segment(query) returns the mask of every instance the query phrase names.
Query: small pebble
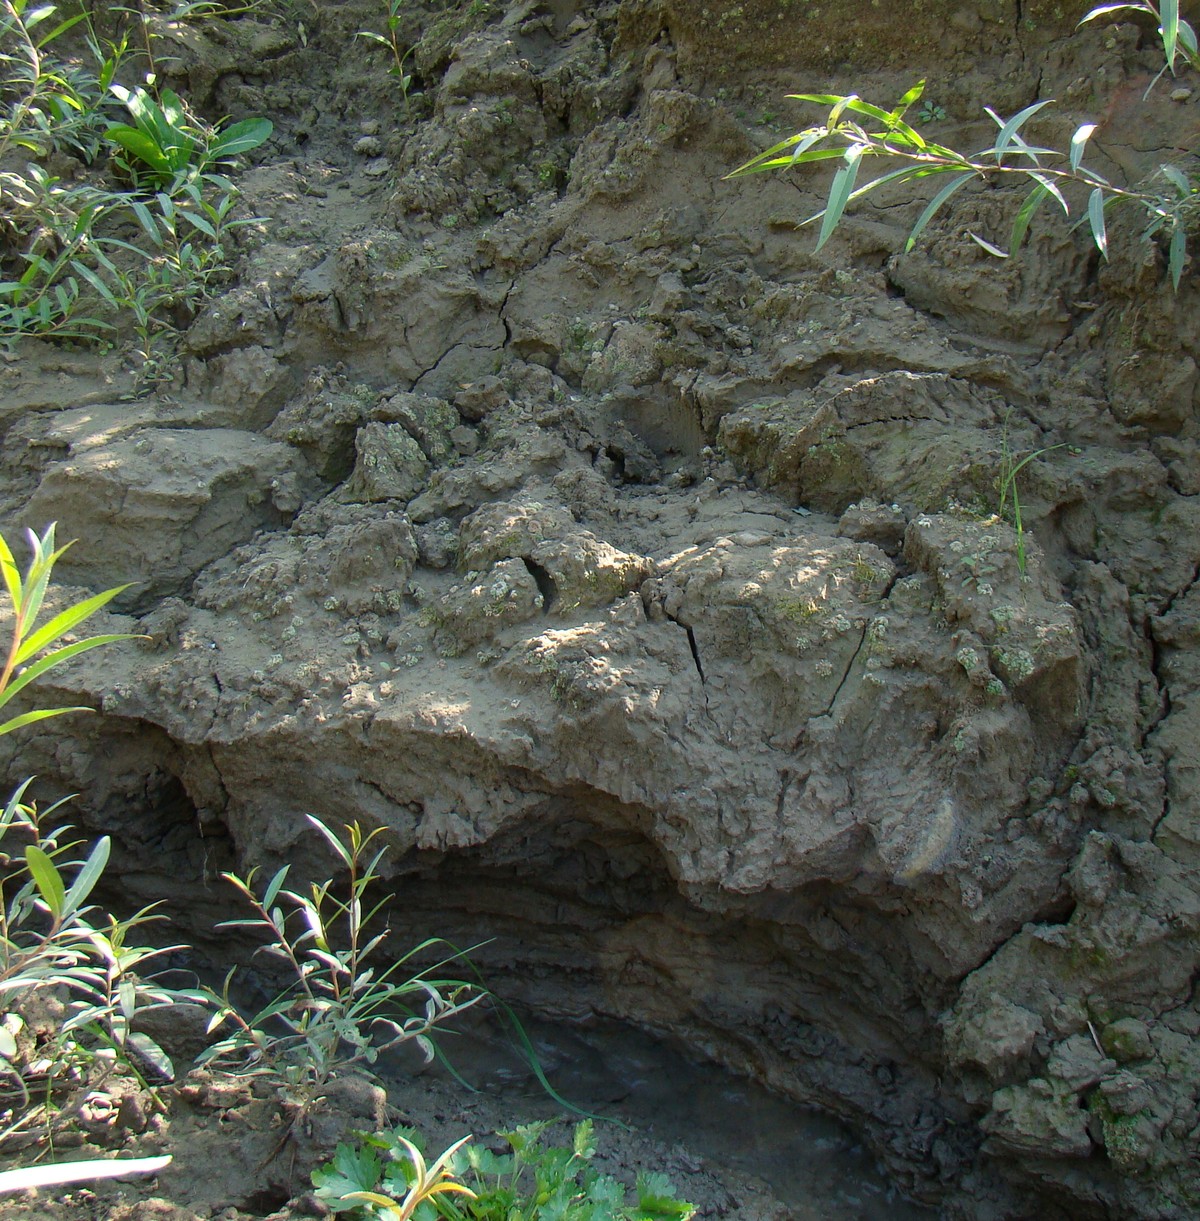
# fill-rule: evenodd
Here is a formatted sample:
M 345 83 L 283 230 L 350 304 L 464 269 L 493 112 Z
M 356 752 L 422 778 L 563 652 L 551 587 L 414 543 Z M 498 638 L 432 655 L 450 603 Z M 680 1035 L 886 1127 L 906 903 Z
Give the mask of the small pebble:
M 354 152 L 364 157 L 378 157 L 382 152 L 382 143 L 375 135 L 364 135 L 357 140 L 354 145 Z

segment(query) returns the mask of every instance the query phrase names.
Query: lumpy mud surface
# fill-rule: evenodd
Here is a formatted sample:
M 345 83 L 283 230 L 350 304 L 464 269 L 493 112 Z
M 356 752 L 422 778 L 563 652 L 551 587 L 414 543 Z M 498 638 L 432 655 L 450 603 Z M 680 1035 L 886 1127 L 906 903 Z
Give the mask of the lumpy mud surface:
M 277 133 L 240 180 L 260 225 L 245 231 L 238 281 L 187 330 L 177 383 L 137 400 L 119 358 L 29 345 L 0 369 L 2 527 L 59 522 L 62 580 L 89 591 L 134 582 L 104 625 L 143 639 L 77 659 L 51 694 L 101 711 L 0 740 L 10 779 L 37 773 L 44 798 L 71 791 L 84 829 L 115 836 L 115 867 L 129 902 L 162 898 L 198 945 L 231 907 L 219 871 L 282 864 L 322 878 L 333 864 L 302 815 L 387 827 L 395 936 L 472 943 L 491 987 L 549 1017 L 624 1019 L 852 1126 L 904 1193 L 952 1218 L 1187 1218 L 1197 1211 L 1200 921 L 1198 319 L 1195 267 L 1172 293 L 1162 250 L 1140 241 L 1140 217 L 1112 214 L 1110 262 L 1046 214 L 1019 257 L 998 264 L 971 237 L 1000 240 L 1020 196 L 985 187 L 964 191 L 910 254 L 900 253 L 923 198 L 888 194 L 852 212 L 820 255 L 798 223 L 824 205 L 825 178 L 722 176 L 812 117 L 784 93 L 851 90 L 889 106 L 920 76 L 943 115 L 928 130 L 961 147 L 991 142 L 984 103 L 1004 114 L 1053 96 L 1038 137 L 1062 148 L 1084 118 L 1097 120 L 1097 169 L 1136 180 L 1195 144 L 1200 94 L 1151 82 L 1161 54 L 1149 29 L 1088 25 L 1055 3 L 704 6 L 700 0 L 413 5 L 414 81 L 407 104 L 358 31 L 378 16 L 360 0 L 281 19 L 253 12 L 179 48 L 178 85 L 212 116 L 269 114 Z M 181 1086 L 178 1105 L 215 1141 L 221 1115 L 241 1115 L 247 1166 L 276 1155 L 279 1101 L 202 1082 Z M 169 1206 L 266 1216 L 304 1190 L 294 1173 L 272 1172 Z M 714 1187 L 705 1216 L 791 1214 Z M 133 1188 L 79 1216 L 162 1217 Z M 1019 473 L 1022 534 L 999 511 L 1005 471 L 1042 449 Z M 416 1123 L 478 1104 L 431 1083 Z M 369 1091 L 328 1106 L 366 1127 L 383 1104 Z

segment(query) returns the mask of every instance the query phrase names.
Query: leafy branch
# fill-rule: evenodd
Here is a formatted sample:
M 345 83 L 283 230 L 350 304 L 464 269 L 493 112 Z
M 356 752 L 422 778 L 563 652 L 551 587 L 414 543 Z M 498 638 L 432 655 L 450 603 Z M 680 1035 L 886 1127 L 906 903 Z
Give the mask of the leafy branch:
M 1051 102 L 1037 101 L 1006 121 L 989 107 L 985 111 L 999 129 L 993 144 L 971 155 L 923 137 L 903 116 L 923 96 L 924 80 L 905 93 L 895 109 L 887 111 L 854 95 L 796 94 L 792 99 L 831 107 L 826 121 L 788 137 L 735 170 L 729 177 L 840 159 L 824 209 L 802 223 L 821 222 L 816 250 L 830 239 L 849 205 L 884 186 L 938 177 L 943 183 L 921 212 L 904 244 L 909 252 L 930 222 L 954 195 L 972 181 L 1022 177 L 1033 185 L 1015 214 L 1007 251 L 972 233 L 972 238 L 991 254 L 1007 259 L 1019 251 L 1034 215 L 1046 200 L 1053 200 L 1069 218 L 1072 209 L 1064 188 L 1074 183 L 1088 190 L 1085 218 L 1101 256 L 1108 258 L 1106 210 L 1117 202 L 1137 203 L 1146 213 L 1145 241 L 1162 232 L 1169 235 L 1168 265 L 1174 287 L 1178 288 L 1184 265 L 1188 229 L 1200 210 L 1200 190 L 1177 165 L 1164 164 L 1144 188 L 1121 187 L 1082 163 L 1084 154 L 1097 124 L 1087 122 L 1076 129 L 1067 152 L 1031 144 L 1021 135 L 1024 124 Z M 860 169 L 871 157 L 903 162 L 902 166 L 857 186 Z
M 1051 101 L 1037 101 L 1006 120 L 989 107 L 984 110 L 999 129 L 991 145 L 971 154 L 925 138 L 904 116 L 924 94 L 924 80 L 908 91 L 891 111 L 865 101 L 857 95 L 793 94 L 791 99 L 830 107 L 825 121 L 789 136 L 736 169 L 728 177 L 839 160 L 824 209 L 802 223 L 821 221 L 816 250 L 826 245 L 850 204 L 883 187 L 937 178 L 941 184 L 920 214 L 904 244 L 909 252 L 928 225 L 949 200 L 971 182 L 1024 178 L 1031 186 L 1015 215 L 1006 250 L 973 233 L 969 236 L 990 253 L 1003 259 L 1016 255 L 1040 206 L 1050 199 L 1070 218 L 1069 188 L 1083 188 L 1087 193 L 1082 217 L 1102 258 L 1109 258 L 1106 211 L 1116 203 L 1135 203 L 1147 218 L 1142 239 L 1167 238 L 1167 262 L 1173 286 L 1177 292 L 1186 260 L 1188 234 L 1200 213 L 1200 188 L 1177 164 L 1162 164 L 1143 186 L 1119 186 L 1082 161 L 1098 124 L 1088 122 L 1077 127 L 1066 151 L 1029 143 L 1021 129 Z M 1118 12 L 1144 13 L 1156 20 L 1165 58 L 1162 72 L 1173 71 L 1179 57 L 1200 71 L 1200 54 L 1194 29 L 1180 18 L 1178 0 L 1108 4 L 1092 9 L 1079 24 Z M 858 186 L 860 170 L 872 157 L 901 162 L 901 166 Z

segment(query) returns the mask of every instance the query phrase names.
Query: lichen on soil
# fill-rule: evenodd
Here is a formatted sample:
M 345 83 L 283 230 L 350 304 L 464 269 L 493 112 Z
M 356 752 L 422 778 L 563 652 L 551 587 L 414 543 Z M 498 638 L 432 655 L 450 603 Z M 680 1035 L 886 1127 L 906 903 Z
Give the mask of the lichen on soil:
M 889 102 L 922 76 L 962 146 L 988 140 L 981 106 L 1008 113 L 1044 96 L 1049 144 L 1099 115 L 1104 165 L 1138 175 L 1195 138 L 1200 97 L 1145 91 L 1161 53 L 1130 26 L 1075 30 L 1072 6 L 1007 0 L 874 6 L 690 0 L 413 4 L 414 82 L 407 100 L 355 32 L 378 20 L 371 3 L 254 9 L 179 48 L 178 86 L 211 116 L 269 114 L 277 131 L 239 180 L 262 227 L 245 235 L 238 280 L 186 332 L 176 384 L 134 401 L 119 358 L 29 344 L 0 371 L 2 529 L 59 522 L 62 580 L 90 591 L 134 581 L 104 625 L 145 639 L 80 657 L 56 677 L 52 698 L 101 710 L 0 740 L 9 779 L 36 774 L 42 798 L 71 793 L 81 827 L 113 835 L 122 892 L 131 903 L 169 897 L 172 919 L 200 944 L 230 906 L 218 873 L 258 865 L 323 876 L 331 865 L 303 815 L 387 827 L 395 935 L 486 942 L 476 961 L 494 991 L 547 1017 L 598 1015 L 635 1024 L 851 1125 L 907 1195 L 952 1219 L 1184 1218 L 1200 1208 L 1200 769 L 1200 545 L 1197 280 L 1190 264 L 1177 295 L 1132 220 L 1103 266 L 1080 234 L 1046 223 L 1018 259 L 997 265 L 968 236 L 998 232 L 1011 200 L 992 190 L 964 193 L 911 254 L 900 254 L 920 198 L 858 208 L 819 255 L 797 222 L 821 208 L 823 179 L 722 176 L 807 118 L 784 93 L 827 89 Z M 211 1166 L 221 1133 L 236 1126 L 242 1159 L 203 1206 L 229 1216 L 301 1215 L 304 1186 L 269 1160 L 282 1122 L 278 1100 L 204 1080 L 178 1086 L 176 1156 Z M 193 1218 L 188 1200 L 147 1202 L 150 1186 L 40 1205 L 57 1217 Z M 997 506 L 1004 455 L 1056 447 L 1021 472 L 1025 559 Z M 713 1190 L 705 1216 L 788 1215 L 738 1194 Z M 380 1117 L 383 1096 L 364 1087 L 338 1104 L 362 1128 Z M 415 1121 L 473 1105 L 449 1094 Z

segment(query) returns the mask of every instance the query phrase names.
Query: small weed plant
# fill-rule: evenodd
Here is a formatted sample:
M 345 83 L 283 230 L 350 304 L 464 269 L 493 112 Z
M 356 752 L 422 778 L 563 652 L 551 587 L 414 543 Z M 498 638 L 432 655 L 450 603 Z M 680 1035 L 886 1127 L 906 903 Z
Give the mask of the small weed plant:
M 285 889 L 290 866 L 281 867 L 260 891 L 255 870 L 245 877 L 223 874 L 254 910 L 253 916 L 224 923 L 221 927 L 265 930 L 269 940 L 262 951 L 283 964 L 291 983 L 284 992 L 248 1018 L 231 999 L 232 971 L 221 993 L 210 994 L 218 1007 L 211 1029 L 227 1024 L 230 1032 L 204 1052 L 203 1062 L 227 1073 L 274 1076 L 303 1096 L 338 1074 L 353 1070 L 369 1072 L 382 1053 L 412 1041 L 429 1060 L 435 1055 L 433 1036 L 437 1028 L 488 995 L 477 983 L 443 975 L 452 963 L 465 964 L 465 953 L 436 938 L 426 940 L 397 957 L 386 954 L 388 930 L 371 930 L 392 895 L 369 901 L 367 892 L 379 878 L 378 868 L 385 849 L 372 847 L 380 829 L 365 834 L 356 822 L 346 827 L 346 844 L 318 819 L 308 819 L 332 849 L 345 875 L 344 889 L 337 894 L 332 880 L 311 884 L 306 891 Z M 438 961 L 421 966 L 433 955 Z
M 397 80 L 406 107 L 413 78 L 408 69 L 408 64 L 416 48 L 404 44 L 400 31 L 403 18 L 404 0 L 386 0 L 385 34 L 370 30 L 361 30 L 356 33 L 356 37 L 381 45 L 390 52 L 393 62 L 387 72 Z
M 986 113 L 999 129 L 991 146 L 970 154 L 924 138 L 904 116 L 923 96 L 924 82 L 917 83 L 891 111 L 865 101 L 856 95 L 796 94 L 793 99 L 829 108 L 825 121 L 786 138 L 737 169 L 730 176 L 832 162 L 839 163 L 831 183 L 825 208 L 804 223 L 820 221 L 817 250 L 831 238 L 849 205 L 884 186 L 936 179 L 941 185 L 915 221 L 904 248 L 910 251 L 931 221 L 955 194 L 974 181 L 1025 180 L 1030 189 L 1015 214 L 1006 249 L 982 236 L 970 233 L 981 248 L 1002 259 L 1018 254 L 1034 216 L 1049 199 L 1068 217 L 1078 209 L 1102 258 L 1108 258 L 1107 211 L 1116 204 L 1132 204 L 1145 215 L 1144 241 L 1165 240 L 1169 277 L 1177 291 L 1186 261 L 1188 236 L 1200 220 L 1200 188 L 1178 163 L 1163 163 L 1147 182 L 1131 186 L 1117 185 L 1084 163 L 1088 142 L 1099 125 L 1089 122 L 1077 127 L 1066 151 L 1038 146 L 1026 140 L 1022 130 L 1050 101 L 1034 102 L 1007 120 L 988 107 Z M 1080 24 L 1118 13 L 1146 14 L 1156 21 L 1163 49 L 1165 70 L 1174 73 L 1180 60 L 1200 70 L 1195 31 L 1179 14 L 1178 0 L 1165 0 L 1160 4 L 1146 2 L 1104 5 L 1090 11 Z M 860 170 L 873 158 L 901 164 L 858 187 Z M 927 120 L 930 110 L 928 102 L 920 117 Z
M 105 130 L 105 137 L 123 151 L 126 159 L 117 161 L 139 185 L 176 192 L 183 186 L 212 181 L 213 171 L 226 166 L 240 153 L 250 151 L 262 144 L 271 134 L 272 124 L 264 118 L 247 119 L 227 126 L 212 127 L 197 118 L 174 91 L 163 88 L 160 100 L 142 86 L 131 90 L 113 83 L 109 89 L 125 105 L 134 121 L 134 125 L 114 123 Z M 234 189 L 227 179 L 218 182 L 225 191 Z
M 999 502 L 998 513 L 1001 518 L 1006 518 L 1010 512 L 1016 536 L 1016 553 L 1020 575 L 1025 578 L 1027 567 L 1027 554 L 1021 504 L 1017 478 L 1027 465 L 1058 449 L 1065 448 L 1065 443 L 1041 448 L 1018 459 L 1009 447 L 1006 433 L 1002 444 L 1001 467 L 998 477 Z
M 511 1152 L 498 1154 L 470 1143 L 470 1136 L 455 1142 L 427 1169 L 417 1134 L 407 1128 L 366 1138 L 361 1146 L 339 1145 L 333 1161 L 313 1173 L 317 1197 L 335 1212 L 378 1221 L 436 1221 L 437 1217 L 449 1221 L 688 1221 L 696 1212 L 695 1206 L 678 1198 L 670 1181 L 660 1173 L 640 1175 L 632 1194 L 618 1180 L 597 1171 L 592 1163 L 595 1153 L 591 1120 L 576 1126 L 570 1148 L 545 1144 L 546 1122 L 532 1123 L 501 1134 Z

